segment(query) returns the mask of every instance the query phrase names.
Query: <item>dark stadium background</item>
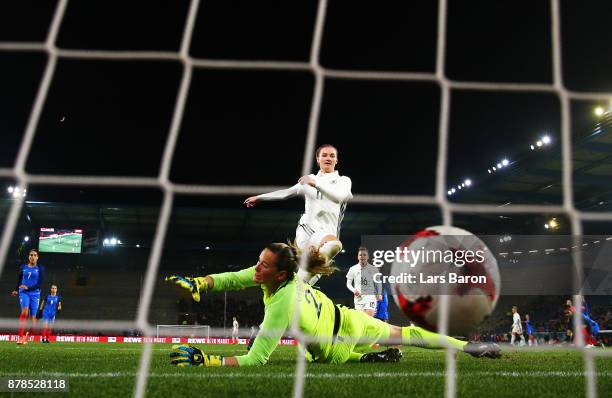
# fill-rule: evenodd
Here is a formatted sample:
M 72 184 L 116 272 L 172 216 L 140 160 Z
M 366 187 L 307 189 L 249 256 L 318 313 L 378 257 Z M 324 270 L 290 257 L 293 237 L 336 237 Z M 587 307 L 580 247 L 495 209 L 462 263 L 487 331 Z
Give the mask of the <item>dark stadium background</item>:
M 26 164 L 28 174 L 157 177 L 183 67 L 176 61 L 109 61 L 60 58 Z M 171 182 L 183 184 L 290 186 L 300 177 L 314 85 L 311 71 L 262 71 L 195 68 L 170 174 Z M 48 267 L 48 283 L 56 281 L 65 300 L 63 319 L 134 319 L 162 199 L 161 190 L 119 187 L 31 185 L 0 280 L 0 293 L 12 290 L 18 264 L 25 259 L 27 248 L 36 247 L 39 227 L 81 228 L 98 243 L 81 255 L 41 253 L 40 263 Z M 447 178 L 449 187 L 471 177 L 473 186 L 450 199 L 462 203 L 562 205 L 561 104 L 556 93 L 455 90 L 451 92 Z M 352 178 L 354 194 L 434 195 L 435 189 L 441 87 L 438 83 L 336 79 L 325 80 L 317 143 L 333 143 L 339 150 L 339 172 Z M 262 204 L 248 211 L 242 204 L 245 196 L 204 196 L 176 194 L 150 317 L 152 323 L 198 322 L 222 327 L 224 297 L 216 295 L 200 306 L 183 300 L 160 282 L 164 274 L 198 274 L 234 270 L 254 263 L 264 242 L 292 239 L 303 203 L 300 199 Z M 553 83 L 550 7 L 547 0 L 513 2 L 449 1 L 445 74 L 449 80 L 481 82 Z M 389 2 L 374 8 L 368 2 L 331 1 L 328 8 L 319 63 L 329 69 L 435 73 L 437 20 L 437 1 Z M 189 53 L 193 58 L 308 62 L 317 1 L 202 1 Z M 70 2 L 56 44 L 63 49 L 178 51 L 188 7 L 188 1 L 125 2 L 113 1 Z M 570 91 L 612 92 L 609 17 L 612 7 L 607 1 L 589 2 L 589 8 L 572 1 L 561 1 L 563 82 Z M 612 211 L 612 129 L 609 116 L 598 120 L 593 113 L 596 101 L 571 101 L 574 203 L 578 210 Z M 47 59 L 44 52 L 0 51 L 0 168 L 12 168 Z M 409 234 L 442 221 L 437 206 L 349 204 L 340 234 L 346 251 L 336 258 L 343 271 L 355 262 L 361 234 Z M 568 220 L 561 214 L 499 215 L 455 214 L 453 224 L 477 234 L 572 234 Z M 0 41 L 44 42 L 56 2 L 19 1 L 6 4 L 0 14 Z M 263 310 L 258 292 L 228 295 L 227 326 L 234 314 L 245 327 L 259 322 Z M 352 303 L 342 272 L 319 283 L 337 302 Z M 11 199 L 5 189 L 14 181 L 0 178 L 0 228 L 4 226 Z M 527 307 L 543 299 L 510 297 L 501 299 L 497 315 L 502 320 L 512 302 Z M 4 293 L 0 297 L 0 317 L 17 316 L 17 301 Z M 609 234 L 612 228 L 608 222 L 584 223 L 584 234 Z M 541 322 L 556 314 L 562 298 L 555 298 L 534 317 Z M 489 175 L 485 170 L 506 156 L 514 163 L 506 171 Z M 528 148 L 546 132 L 553 139 L 550 147 L 538 152 Z M 552 217 L 559 219 L 560 228 L 552 233 L 542 227 Z M 101 240 L 114 235 L 124 244 L 105 248 Z M 610 295 L 592 299 L 609 309 Z

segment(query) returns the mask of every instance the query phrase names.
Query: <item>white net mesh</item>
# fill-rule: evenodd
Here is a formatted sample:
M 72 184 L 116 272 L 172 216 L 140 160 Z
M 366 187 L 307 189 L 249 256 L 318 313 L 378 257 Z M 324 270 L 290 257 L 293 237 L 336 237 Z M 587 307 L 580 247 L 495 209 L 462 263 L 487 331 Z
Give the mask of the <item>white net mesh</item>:
M 223 186 L 175 184 L 170 181 L 169 174 L 194 68 L 284 70 L 310 71 L 316 77 L 303 159 L 302 174 L 311 173 L 324 86 L 328 79 L 409 81 L 437 82 L 441 89 L 441 98 L 435 196 L 387 195 L 355 195 L 352 203 L 381 204 L 412 204 L 437 206 L 441 209 L 444 226 L 453 224 L 453 215 L 462 213 L 501 214 L 521 213 L 534 214 L 555 212 L 566 215 L 571 222 L 571 231 L 574 236 L 582 235 L 582 221 L 612 221 L 612 213 L 581 212 L 574 207 L 572 169 L 572 139 L 570 129 L 570 100 L 608 100 L 612 93 L 573 92 L 566 89 L 562 81 L 560 7 L 559 0 L 551 0 L 553 84 L 486 83 L 452 81 L 447 78 L 445 72 L 447 1 L 440 0 L 438 10 L 437 52 L 435 73 L 417 73 L 333 70 L 323 68 L 319 62 L 327 5 L 325 0 L 319 2 L 309 62 L 235 61 L 195 59 L 190 56 L 189 50 L 200 0 L 192 0 L 185 23 L 179 52 L 66 50 L 56 47 L 56 40 L 67 6 L 68 0 L 59 0 L 45 43 L 0 42 L 0 51 L 44 52 L 49 56 L 46 65 L 13 168 L 0 168 L 0 177 L 13 178 L 21 188 L 25 189 L 31 184 L 142 187 L 160 188 L 163 192 L 163 201 L 138 307 L 137 317 L 132 321 L 62 321 L 63 327 L 103 330 L 141 329 L 148 337 L 156 334 L 155 328 L 147 320 L 175 194 L 210 195 L 243 195 L 270 190 L 277 187 L 251 186 Z M 174 108 L 172 120 L 157 178 L 142 178 L 111 176 L 68 176 L 27 174 L 25 166 L 59 58 L 131 60 L 176 60 L 182 63 L 182 77 Z M 560 206 L 526 205 L 511 205 L 500 207 L 493 205 L 454 204 L 447 200 L 447 181 L 446 177 L 451 99 L 450 94 L 452 89 L 491 91 L 536 92 L 556 94 L 561 104 L 561 130 L 563 201 Z M 8 214 L 0 243 L 0 276 L 3 269 L 23 204 L 23 199 L 16 199 L 13 203 Z M 587 397 L 596 397 L 594 356 L 607 355 L 611 352 L 582 350 L 586 371 Z M 151 355 L 151 343 L 145 343 L 133 396 L 144 397 Z M 453 350 L 448 350 L 446 358 L 446 397 L 456 397 L 456 364 Z M 304 389 L 305 362 L 302 356 L 298 356 L 294 389 L 294 396 L 301 397 Z M 447 331 L 448 301 L 444 299 L 440 313 L 440 333 Z M 1 327 L 15 327 L 14 319 L 0 319 Z M 575 259 L 578 275 L 582 275 L 582 260 L 578 254 Z M 582 318 L 575 316 L 575 331 L 582 327 Z M 292 335 L 304 338 L 294 324 Z M 580 346 L 581 334 L 577 333 Z
M 188 337 L 192 337 L 199 336 L 203 337 L 210 338 L 210 325 L 156 325 L 156 337 L 164 336 L 179 337 L 185 336 Z

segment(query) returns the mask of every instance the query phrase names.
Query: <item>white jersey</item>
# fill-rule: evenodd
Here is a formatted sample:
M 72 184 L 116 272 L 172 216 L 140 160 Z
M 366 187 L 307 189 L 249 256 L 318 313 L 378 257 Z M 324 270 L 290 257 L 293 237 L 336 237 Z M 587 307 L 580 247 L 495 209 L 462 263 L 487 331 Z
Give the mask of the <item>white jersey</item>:
M 263 200 L 282 200 L 296 196 L 303 196 L 305 200 L 305 211 L 300 219 L 298 228 L 302 228 L 309 236 L 317 233 L 333 235 L 339 238 L 340 226 L 348 200 L 352 198 L 351 188 L 353 184 L 348 176 L 340 176 L 338 172 L 326 173 L 320 172 L 316 175 L 309 175 L 316 180 L 316 187 L 299 183 L 287 189 L 276 191 L 269 193 L 258 195 L 257 198 Z
M 347 288 L 352 292 L 358 291 L 362 295 L 376 295 L 381 294 L 382 290 L 381 283 L 376 283 L 374 280 L 374 275 L 379 273 L 379 271 L 375 266 L 368 264 L 363 267 L 358 263 L 349 268 L 346 276 L 347 280 Z
M 236 333 L 238 332 L 239 324 L 235 319 L 233 322 L 233 327 L 232 331 Z
M 514 313 L 513 316 L 512 332 L 517 333 L 522 333 L 521 317 L 520 316 L 518 313 Z

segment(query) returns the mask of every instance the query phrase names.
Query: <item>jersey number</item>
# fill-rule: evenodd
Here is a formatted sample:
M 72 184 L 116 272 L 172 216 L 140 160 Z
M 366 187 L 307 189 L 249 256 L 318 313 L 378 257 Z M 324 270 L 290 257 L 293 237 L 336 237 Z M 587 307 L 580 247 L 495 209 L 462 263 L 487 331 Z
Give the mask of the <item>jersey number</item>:
M 322 304 L 318 303 L 317 302 L 315 297 L 313 293 L 310 289 L 306 289 L 304 293 L 305 294 L 305 298 L 308 304 L 310 304 L 311 302 L 309 299 L 309 294 L 312 301 L 312 304 L 313 302 L 317 311 L 317 318 L 321 317 L 320 316 L 320 315 Z
M 26 278 L 30 279 L 30 277 L 32 273 L 33 272 L 28 272 L 28 277 Z

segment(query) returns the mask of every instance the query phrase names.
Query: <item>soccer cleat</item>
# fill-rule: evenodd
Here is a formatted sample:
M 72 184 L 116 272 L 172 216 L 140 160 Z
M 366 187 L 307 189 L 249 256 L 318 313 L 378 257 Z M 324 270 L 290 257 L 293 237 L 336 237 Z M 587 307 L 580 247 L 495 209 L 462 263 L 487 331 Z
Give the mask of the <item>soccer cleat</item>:
M 377 362 L 399 362 L 403 355 L 401 351 L 397 348 L 390 348 L 383 351 L 364 354 L 360 359 L 360 362 L 374 363 Z
M 172 345 L 173 350 L 170 354 L 170 357 L 174 359 L 171 362 L 172 365 L 183 366 L 195 366 L 218 367 L 222 366 L 222 358 L 221 356 L 206 354 L 196 347 L 188 344 L 184 345 Z
M 196 278 L 173 275 L 165 278 L 165 282 L 170 282 L 182 288 L 190 291 L 194 301 L 196 302 L 200 302 L 200 292 L 207 289 L 207 284 L 204 278 Z
M 477 358 L 484 357 L 496 359 L 500 358 L 502 355 L 500 346 L 494 343 L 484 343 L 468 342 L 466 346 L 463 349 L 463 351 Z

